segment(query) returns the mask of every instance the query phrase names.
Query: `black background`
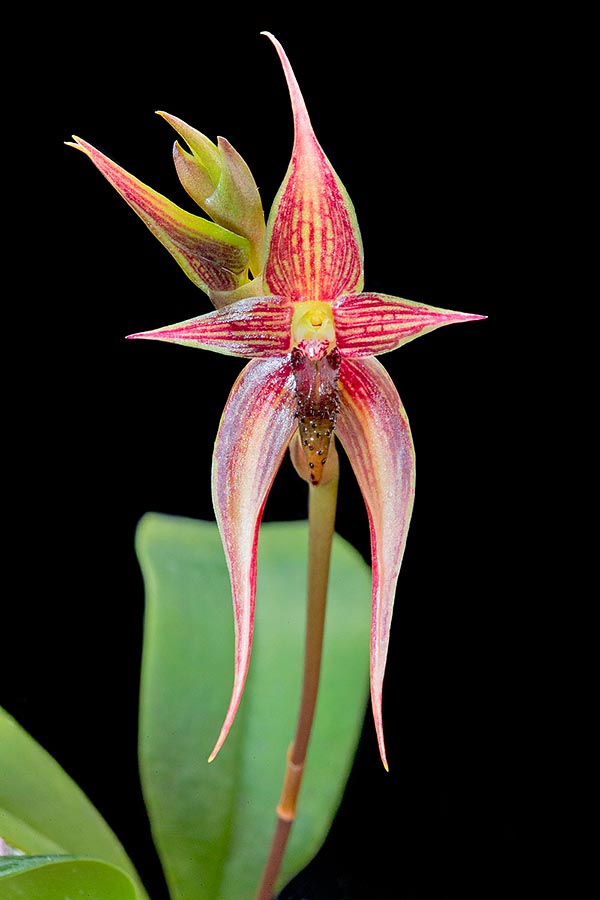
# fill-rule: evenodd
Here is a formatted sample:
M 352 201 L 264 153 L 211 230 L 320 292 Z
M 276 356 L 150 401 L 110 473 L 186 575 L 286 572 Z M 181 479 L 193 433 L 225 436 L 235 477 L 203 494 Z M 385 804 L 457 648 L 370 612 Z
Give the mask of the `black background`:
M 214 138 L 223 134 L 248 161 L 268 210 L 289 162 L 293 127 L 284 78 L 274 48 L 259 31 L 269 29 L 281 40 L 297 75 L 317 136 L 353 199 L 365 244 L 365 288 L 488 316 L 488 320 L 441 329 L 384 358 L 408 411 L 417 451 L 416 504 L 399 585 L 384 695 L 384 716 L 391 772 L 382 771 L 369 711 L 345 798 L 321 855 L 281 900 L 353 900 L 525 895 L 526 861 L 532 836 L 536 675 L 530 649 L 538 608 L 524 571 L 529 499 L 515 464 L 514 439 L 527 399 L 516 389 L 524 339 L 513 324 L 515 308 L 527 295 L 523 240 L 522 171 L 529 88 L 517 77 L 523 46 L 518 21 L 423 9 L 385 17 L 374 8 L 325 21 L 318 5 L 273 14 L 186 6 L 137 10 L 118 6 L 35 17 L 24 26 L 23 53 L 15 74 L 18 102 L 9 170 L 18 234 L 12 259 L 21 286 L 14 331 L 21 353 L 10 366 L 8 487 L 17 500 L 9 509 L 11 590 L 2 603 L 7 633 L 0 664 L 0 702 L 61 764 L 86 792 L 122 840 L 155 900 L 167 897 L 150 836 L 137 776 L 136 723 L 144 593 L 132 543 L 136 523 L 146 510 L 211 519 L 210 457 L 221 410 L 243 361 L 168 345 L 125 341 L 123 336 L 209 311 L 210 304 L 85 157 L 62 144 L 74 133 L 91 142 L 132 173 L 193 212 L 170 159 L 174 132 L 154 111 L 163 108 Z M 369 558 L 367 517 L 351 472 L 343 457 L 337 530 Z M 303 518 L 307 493 L 286 459 L 267 505 L 265 521 Z

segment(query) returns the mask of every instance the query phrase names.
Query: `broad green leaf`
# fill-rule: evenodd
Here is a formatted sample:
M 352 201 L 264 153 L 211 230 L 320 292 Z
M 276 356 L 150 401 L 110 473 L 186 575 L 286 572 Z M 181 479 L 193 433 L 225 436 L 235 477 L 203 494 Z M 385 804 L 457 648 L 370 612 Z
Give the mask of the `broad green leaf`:
M 0 900 L 69 900 L 77 898 L 88 900 L 137 900 L 136 889 L 131 879 L 119 868 L 100 860 L 70 856 L 12 856 L 0 858 Z
M 28 854 L 62 853 L 89 856 L 111 863 L 130 875 L 137 885 L 139 898 L 146 897 L 134 867 L 116 836 L 84 793 L 50 754 L 46 751 L 4 710 L 0 708 L 0 836 L 10 845 Z
M 233 622 L 229 578 L 215 524 L 149 513 L 141 520 L 137 535 L 137 550 L 146 586 L 146 610 L 140 710 L 140 769 L 152 830 L 173 900 L 245 900 L 254 895 L 265 861 L 273 832 L 288 748 L 295 730 L 302 678 L 308 531 L 305 522 L 263 524 L 259 540 L 257 604 L 253 652 L 246 689 L 234 726 L 217 758 L 210 765 L 206 761 L 220 729 L 229 700 L 233 671 Z M 321 682 L 317 712 L 298 809 L 280 878 L 281 884 L 306 865 L 320 847 L 339 805 L 358 741 L 367 699 L 371 570 L 354 549 L 336 535 L 334 543 Z

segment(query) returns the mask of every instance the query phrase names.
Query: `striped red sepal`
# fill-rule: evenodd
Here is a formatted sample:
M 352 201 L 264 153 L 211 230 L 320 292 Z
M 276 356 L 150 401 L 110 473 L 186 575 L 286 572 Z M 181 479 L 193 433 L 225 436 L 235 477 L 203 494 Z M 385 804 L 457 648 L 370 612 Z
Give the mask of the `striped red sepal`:
M 232 389 L 225 408 L 215 445 L 212 479 L 213 503 L 231 579 L 234 615 L 235 647 L 234 681 L 230 703 L 223 726 L 210 759 L 214 759 L 229 732 L 240 702 L 248 670 L 251 650 L 256 589 L 257 547 L 260 522 L 269 491 L 297 425 L 295 416 L 296 402 L 291 364 L 288 359 L 253 360 L 243 369 Z
M 225 354 L 250 358 L 257 357 L 278 357 L 289 353 L 291 341 L 292 304 L 285 298 L 269 296 L 239 300 L 210 313 L 155 330 L 132 334 L 128 338 L 156 340 L 211 350 Z
M 387 769 L 382 718 L 382 692 L 396 587 L 413 506 L 415 471 L 415 456 L 408 420 L 397 391 L 388 373 L 376 359 L 342 360 L 340 375 L 340 403 L 336 431 L 352 466 L 367 509 L 370 529 L 373 590 L 370 648 L 371 696 L 374 721 L 382 762 Z
M 337 345 L 345 358 L 374 356 L 392 351 L 420 336 L 445 325 L 481 319 L 486 316 L 452 311 L 379 293 L 361 293 L 340 296 L 332 304 Z
M 249 244 L 246 238 L 232 232 L 209 220 L 187 212 L 131 175 L 86 141 L 74 136 L 74 141 L 69 145 L 84 152 L 175 259 L 191 280 L 203 290 L 230 291 L 246 281 L 249 256 Z
M 266 254 L 264 270 L 265 283 L 272 294 L 285 295 L 296 301 L 330 301 L 344 292 L 360 291 L 363 281 L 362 243 L 352 202 L 316 139 L 298 84 L 283 48 L 273 36 L 265 32 L 275 46 L 285 73 L 293 109 L 295 136 L 292 157 L 286 176 L 272 207 L 267 227 Z

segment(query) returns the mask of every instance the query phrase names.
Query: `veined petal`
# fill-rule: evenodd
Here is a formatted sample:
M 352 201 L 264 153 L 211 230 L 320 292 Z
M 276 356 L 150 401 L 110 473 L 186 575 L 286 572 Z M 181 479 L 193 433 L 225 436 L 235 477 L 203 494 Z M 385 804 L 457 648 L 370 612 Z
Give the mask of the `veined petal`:
M 269 296 L 239 300 L 210 313 L 155 330 L 129 335 L 128 338 L 157 340 L 216 351 L 228 355 L 247 357 L 279 357 L 289 353 L 291 345 L 291 327 L 293 306 L 287 298 Z
M 345 357 L 363 357 L 377 355 L 392 351 L 418 337 L 444 325 L 486 318 L 485 316 L 452 311 L 379 293 L 361 293 L 341 296 L 331 304 L 333 309 L 337 344 Z
M 371 697 L 376 732 L 382 761 L 387 769 L 382 719 L 382 692 L 396 586 L 404 550 L 414 499 L 415 462 L 414 449 L 407 416 L 392 380 L 381 364 L 376 359 L 348 360 L 343 358 L 340 373 L 340 405 L 336 430 L 354 471 L 366 505 L 370 526 L 373 587 L 370 649 L 371 659 Z
M 234 682 L 230 703 L 221 732 L 209 760 L 214 759 L 229 732 L 240 702 L 249 666 L 255 606 L 257 545 L 260 522 L 267 497 L 277 471 L 297 425 L 295 417 L 296 404 L 290 360 L 286 359 L 252 360 L 243 370 L 234 385 L 225 408 L 215 445 L 212 479 L 213 502 L 231 579 L 234 612 L 235 646 Z
M 273 294 L 286 295 L 297 301 L 330 301 L 344 292 L 360 291 L 363 283 L 363 259 L 362 244 L 353 206 L 347 193 L 316 139 L 297 81 L 281 45 L 270 33 L 263 32 L 274 44 L 284 69 L 293 108 L 295 135 L 292 157 L 286 176 L 272 207 L 267 228 L 266 251 L 264 271 L 265 284 Z
M 249 245 L 246 239 L 208 220 L 187 212 L 131 175 L 87 142 L 75 136 L 73 141 L 68 144 L 84 152 L 171 254 L 191 280 L 204 291 L 211 289 L 221 291 L 233 290 L 246 281 L 249 256 Z

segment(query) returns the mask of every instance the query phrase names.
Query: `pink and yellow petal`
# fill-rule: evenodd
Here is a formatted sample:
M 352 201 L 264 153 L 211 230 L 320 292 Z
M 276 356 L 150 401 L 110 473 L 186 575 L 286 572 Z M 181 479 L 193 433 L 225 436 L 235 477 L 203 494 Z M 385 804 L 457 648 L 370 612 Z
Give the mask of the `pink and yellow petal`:
M 341 295 L 332 304 L 337 344 L 345 358 L 374 356 L 392 351 L 418 337 L 445 325 L 481 319 L 486 316 L 465 313 L 443 309 L 383 294 L 371 293 Z
M 287 57 L 280 44 L 271 34 L 264 32 L 274 44 L 283 67 L 292 103 L 295 133 L 292 157 L 286 176 L 272 207 L 267 228 L 264 274 L 265 284 L 273 294 L 287 295 L 294 301 L 330 301 L 341 294 L 361 290 L 363 282 L 363 256 L 361 239 L 352 202 L 316 139 L 299 87 Z
M 415 474 L 415 455 L 407 416 L 391 378 L 379 362 L 373 358 L 357 360 L 342 359 L 340 375 L 340 404 L 336 432 L 349 458 L 367 508 L 370 529 L 373 585 L 370 649 L 371 661 L 371 697 L 376 733 L 382 761 L 387 766 L 382 717 L 382 692 L 396 587 L 413 506 Z
M 223 354 L 250 358 L 255 357 L 280 357 L 289 353 L 291 344 L 292 305 L 288 299 L 269 296 L 239 300 L 210 313 L 158 329 L 129 335 L 130 339 L 156 340 L 215 351 Z
M 99 170 L 145 223 L 150 230 L 171 254 L 191 280 L 204 291 L 211 289 L 221 291 L 233 290 L 246 281 L 249 258 L 249 245 L 245 238 L 201 217 L 190 214 L 131 175 L 87 142 L 74 136 L 74 141 L 68 144 L 85 153 Z
M 209 760 L 213 760 L 226 738 L 239 706 L 249 666 L 255 609 L 257 546 L 260 522 L 269 491 L 296 427 L 294 382 L 289 358 L 283 359 L 253 360 L 245 367 L 234 385 L 225 408 L 215 445 L 212 479 L 213 501 L 231 580 L 234 614 L 235 646 L 234 682 L 229 706 L 222 729 Z

